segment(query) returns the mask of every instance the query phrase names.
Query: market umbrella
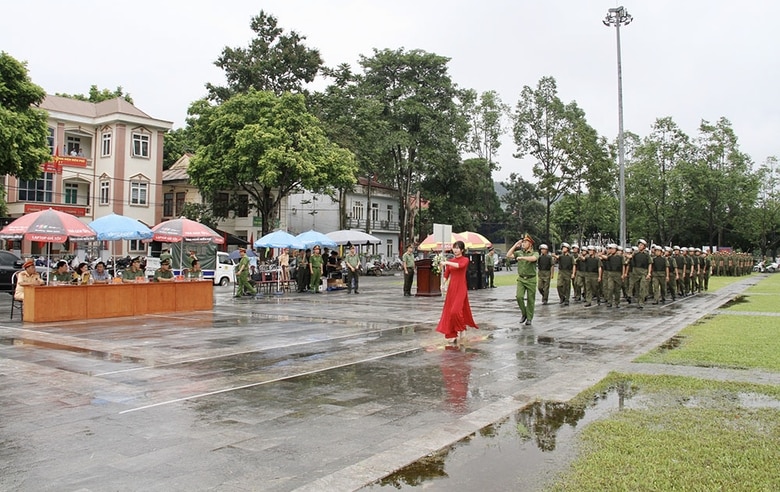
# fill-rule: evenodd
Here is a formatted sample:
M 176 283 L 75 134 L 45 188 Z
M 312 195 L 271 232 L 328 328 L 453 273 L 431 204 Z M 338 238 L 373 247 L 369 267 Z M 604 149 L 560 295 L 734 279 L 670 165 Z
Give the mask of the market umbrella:
M 0 239 L 20 240 L 24 239 L 32 241 L 51 243 L 63 243 L 69 239 L 75 241 L 88 241 L 96 239 L 96 232 L 76 217 L 70 214 L 49 208 L 43 211 L 30 213 L 15 220 L 0 230 Z
M 322 233 L 312 230 L 296 235 L 296 238 L 304 244 L 305 248 L 310 248 L 315 245 L 319 245 L 324 247 L 335 248 L 338 244 L 326 235 Z
M 220 234 L 207 226 L 198 222 L 183 217 L 162 222 L 151 229 L 153 233 L 151 240 L 169 243 L 184 242 L 224 244 L 225 240 Z
M 306 249 L 306 245 L 301 242 L 301 241 L 291 234 L 287 233 L 286 231 L 278 230 L 263 236 L 254 242 L 253 246 L 257 248 L 281 248 Z
M 430 234 L 419 244 L 417 249 L 421 251 L 442 251 L 442 242 L 437 242 L 433 234 Z M 449 242 L 446 242 L 444 246 L 444 250 L 450 250 L 453 243 L 459 240 L 466 242 L 464 238 L 458 234 L 452 232 Z
M 44 211 L 29 213 L 15 220 L 0 230 L 0 239 L 16 240 L 26 239 L 32 241 L 48 243 L 63 243 L 69 239 L 73 241 L 88 241 L 96 239 L 96 232 L 76 217 L 70 214 L 50 208 Z M 49 264 L 50 248 L 47 247 L 47 264 Z M 47 284 L 49 279 L 47 274 Z
M 206 243 L 222 244 L 226 241 L 220 234 L 202 223 L 191 220 L 181 216 L 179 219 L 174 219 L 163 222 L 155 226 L 151 229 L 153 233 L 152 240 L 160 242 L 173 243 L 179 242 Z M 182 252 L 179 256 L 179 269 L 181 270 L 182 266 L 184 247 L 182 243 Z
M 153 235 L 152 230 L 144 224 L 135 219 L 112 213 L 92 221 L 89 225 L 97 234 L 97 239 L 103 241 L 126 240 L 138 240 L 151 239 Z
M 353 245 L 364 244 L 381 244 L 381 239 L 359 230 L 339 230 L 325 234 L 339 245 L 345 245 L 349 243 Z
M 480 250 L 489 248 L 492 246 L 492 242 L 479 233 L 468 231 L 456 233 L 463 238 L 465 245 L 467 249 L 476 250 Z

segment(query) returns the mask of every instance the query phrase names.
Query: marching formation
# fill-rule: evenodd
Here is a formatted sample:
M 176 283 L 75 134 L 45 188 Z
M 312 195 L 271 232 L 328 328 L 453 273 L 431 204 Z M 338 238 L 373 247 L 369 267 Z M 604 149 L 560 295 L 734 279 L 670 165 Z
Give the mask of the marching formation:
M 748 275 L 752 272 L 753 260 L 751 254 L 726 251 L 711 252 L 693 247 L 649 245 L 641 238 L 636 246 L 623 248 L 613 243 L 603 247 L 593 245 L 583 246 L 562 243 L 560 252 L 551 255 L 547 244 L 540 244 L 538 253 L 533 250 L 533 239 L 527 235 L 507 251 L 507 257 L 516 259 L 518 273 L 516 297 L 522 316 L 521 322 L 530 325 L 534 314 L 534 307 L 537 291 L 544 305 L 548 304 L 551 281 L 558 269 L 556 288 L 560 305 L 569 306 L 571 302 L 583 303 L 584 308 L 604 304 L 609 308 L 620 308 L 622 301 L 642 309 L 647 301 L 657 304 L 707 291 L 711 275 L 728 276 Z

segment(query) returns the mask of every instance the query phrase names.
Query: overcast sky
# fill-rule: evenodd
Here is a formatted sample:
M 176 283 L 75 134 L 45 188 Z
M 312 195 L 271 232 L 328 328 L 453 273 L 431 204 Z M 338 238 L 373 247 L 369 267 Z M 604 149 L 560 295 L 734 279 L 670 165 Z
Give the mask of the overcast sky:
M 225 46 L 246 47 L 252 37 L 249 20 L 262 9 L 278 18 L 280 26 L 306 36 L 306 45 L 318 49 L 329 67 L 345 62 L 356 66 L 359 55 L 371 55 L 373 49 L 420 49 L 449 57 L 451 78 L 460 86 L 480 91 L 495 90 L 513 107 L 523 86 L 534 86 L 542 76 L 553 76 L 558 82 L 559 95 L 566 103 L 575 99 L 596 131 L 613 141 L 617 134 L 617 81 L 615 29 L 601 24 L 609 8 L 619 3 L 589 0 L 376 1 L 366 0 L 268 0 L 246 1 L 169 0 L 122 2 L 75 0 L 27 0 L 4 3 L 0 26 L 0 49 L 27 63 L 32 80 L 50 93 L 87 93 L 90 85 L 112 89 L 120 85 L 133 97 L 136 106 L 152 116 L 183 127 L 189 103 L 205 95 L 205 82 L 224 83 L 223 72 L 212 64 Z M 770 0 L 746 2 L 730 0 L 628 0 L 622 3 L 635 20 L 621 30 L 625 129 L 645 136 L 656 118 L 670 116 L 693 138 L 702 119 L 714 122 L 723 115 L 732 122 L 742 149 L 758 164 L 771 155 L 780 155 L 780 100 L 776 91 L 780 88 L 780 2 Z M 530 177 L 530 159 L 513 159 L 514 145 L 508 136 L 500 150 L 498 179 L 505 179 L 511 171 Z

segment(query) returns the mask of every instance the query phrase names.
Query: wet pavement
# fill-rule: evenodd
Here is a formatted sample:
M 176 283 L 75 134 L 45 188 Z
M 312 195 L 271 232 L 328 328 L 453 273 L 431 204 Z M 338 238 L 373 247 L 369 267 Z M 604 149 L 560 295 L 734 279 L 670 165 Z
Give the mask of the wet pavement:
M 634 357 L 670 339 L 682 327 L 719 308 L 759 279 L 749 277 L 718 291 L 659 306 L 612 308 L 576 304 L 566 307 L 538 302 L 533 326 L 521 325 L 512 287 L 470 291 L 471 306 L 481 330 L 470 330 L 461 348 L 449 347 L 435 330 L 443 299 L 402 296 L 402 277 L 362 277 L 359 296 L 336 290 L 319 295 L 290 293 L 234 300 L 231 287 L 215 287 L 214 311 L 79 322 L 32 324 L 9 319 L 10 299 L 0 309 L 0 490 L 210 490 L 327 491 L 357 490 L 505 419 L 535 400 L 566 401 L 614 370 L 625 371 Z M 538 477 L 528 476 L 530 489 L 538 484 Z

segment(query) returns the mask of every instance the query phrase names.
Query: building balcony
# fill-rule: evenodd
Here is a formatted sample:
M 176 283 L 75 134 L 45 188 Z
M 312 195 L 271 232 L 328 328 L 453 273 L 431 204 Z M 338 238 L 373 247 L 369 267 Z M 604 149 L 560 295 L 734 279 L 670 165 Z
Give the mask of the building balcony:
M 400 226 L 399 222 L 382 220 L 371 220 L 371 232 L 391 232 L 395 233 L 400 232 Z M 352 219 L 350 218 L 346 220 L 346 227 L 349 229 L 357 229 L 365 231 L 366 227 L 366 219 Z

